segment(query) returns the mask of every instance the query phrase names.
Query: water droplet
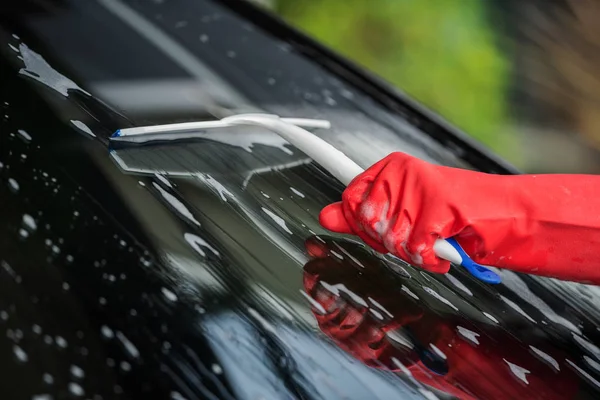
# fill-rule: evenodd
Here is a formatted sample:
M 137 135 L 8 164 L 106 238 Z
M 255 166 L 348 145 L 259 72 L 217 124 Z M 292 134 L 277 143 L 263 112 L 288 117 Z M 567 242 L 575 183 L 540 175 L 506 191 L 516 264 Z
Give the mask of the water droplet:
M 43 382 L 49 385 L 53 384 L 54 380 L 53 376 L 47 373 L 44 373 L 42 378 Z
M 130 371 L 131 369 L 131 364 L 125 361 L 122 361 L 120 364 L 120 368 L 124 371 Z
M 32 396 L 31 400 L 53 400 L 53 397 L 49 394 L 38 394 Z
M 13 347 L 13 351 L 15 355 L 20 362 L 26 362 L 28 361 L 28 357 L 27 353 L 25 353 L 23 349 L 17 345 L 14 345 Z
M 200 41 L 203 43 L 207 43 L 209 40 L 209 36 L 205 34 L 201 34 L 203 35 L 200 35 Z
M 74 211 L 73 214 L 76 218 L 77 217 L 81 214 L 77 211 Z
M 106 362 L 108 367 L 114 367 L 115 365 L 115 361 L 111 358 L 107 358 Z
M 354 98 L 354 94 L 348 90 L 346 89 L 342 89 L 341 91 L 340 89 L 340 94 L 345 98 L 350 99 Z
M 76 365 L 72 365 L 70 369 L 70 372 L 73 377 L 81 379 L 82 378 L 84 378 L 85 374 L 85 373 L 80 367 Z
M 290 187 L 290 189 L 293 193 L 302 198 L 305 198 L 305 195 L 298 190 L 292 187 Z
M 66 256 L 66 259 L 68 263 L 72 263 L 74 261 L 74 257 L 73 256 L 69 254 L 69 255 Z
M 145 267 L 149 267 L 152 265 L 152 261 L 149 256 L 141 256 L 139 260 L 141 264 Z
M 171 400 L 187 400 L 186 398 L 182 396 L 179 392 L 173 391 L 170 394 Z
M 231 50 L 227 52 L 227 56 L 230 58 L 235 58 L 236 56 L 236 52 Z
M 100 297 L 99 300 L 99 304 L 104 305 L 108 304 L 107 303 L 107 302 L 106 298 L 102 297 Z
M 44 342 L 49 345 L 53 343 L 53 340 L 51 336 L 47 335 L 45 335 L 44 338 Z
M 12 178 L 9 178 L 8 180 L 9 188 L 14 192 L 18 192 L 20 188 L 20 187 L 17 181 Z
M 19 236 L 23 239 L 25 239 L 29 237 L 29 232 L 24 229 L 20 229 L 19 232 Z
M 28 143 L 32 140 L 32 138 L 26 131 L 22 130 L 18 130 L 18 134 L 20 138 L 24 141 Z
M 56 344 L 60 347 L 62 348 L 66 348 L 68 344 L 66 340 L 62 337 L 61 336 L 57 336 L 55 340 Z
M 18 342 L 19 341 L 23 338 L 23 334 L 22 330 L 18 329 L 16 329 L 14 333 L 15 338 Z
M 124 248 L 125 246 L 126 248 L 127 244 L 124 240 L 120 240 L 119 243 L 120 246 Z
M 268 84 L 272 86 L 273 85 L 275 85 L 276 81 L 274 78 L 269 78 L 267 82 Z
M 223 371 L 221 366 L 217 364 L 212 364 L 212 369 L 213 373 L 217 374 L 221 374 Z
M 140 181 L 138 181 L 138 184 L 143 187 L 145 187 L 146 186 L 144 182 Z
M 161 289 L 164 296 L 169 300 L 174 302 L 178 300 L 178 299 L 177 295 L 168 289 L 164 287 Z
M 38 334 L 38 335 L 42 333 L 42 329 L 40 325 L 34 324 L 32 328 L 32 331 L 37 334 Z
M 84 395 L 84 391 L 82 387 L 79 384 L 72 382 L 70 384 L 69 382 L 68 388 L 69 392 L 75 396 L 82 396 Z
M 80 121 L 76 120 L 71 120 L 70 122 L 76 127 L 83 132 L 91 136 L 92 137 L 96 137 L 96 136 L 88 126 L 84 123 Z
M 139 351 L 135 345 L 121 332 L 117 332 L 116 337 L 120 340 L 123 345 L 125 349 L 130 355 L 131 357 L 135 358 L 139 358 L 140 354 Z
M 53 245 L 51 249 L 54 254 L 58 255 L 60 252 L 60 248 L 58 246 L 54 245 Z

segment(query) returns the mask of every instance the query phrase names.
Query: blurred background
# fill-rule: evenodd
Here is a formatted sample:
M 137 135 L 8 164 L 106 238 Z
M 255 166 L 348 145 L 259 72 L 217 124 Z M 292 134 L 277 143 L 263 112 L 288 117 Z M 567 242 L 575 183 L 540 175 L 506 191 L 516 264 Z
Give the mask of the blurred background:
M 383 78 L 505 158 L 525 172 L 577 172 L 600 173 L 600 83 L 598 70 L 600 66 L 600 27 L 596 24 L 600 14 L 600 2 L 592 0 L 258 0 L 252 1 L 269 9 L 294 26 Z

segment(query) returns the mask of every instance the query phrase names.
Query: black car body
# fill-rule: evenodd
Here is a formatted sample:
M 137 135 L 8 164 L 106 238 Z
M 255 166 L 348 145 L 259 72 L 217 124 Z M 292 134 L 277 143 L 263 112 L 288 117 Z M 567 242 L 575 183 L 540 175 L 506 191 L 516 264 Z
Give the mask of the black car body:
M 597 288 L 504 272 L 502 285 L 486 286 L 455 266 L 449 275 L 431 275 L 390 257 L 377 256 L 350 238 L 330 235 L 318 226 L 317 215 L 322 206 L 339 199 L 343 187 L 323 169 L 273 137 L 248 143 L 218 137 L 209 142 L 142 147 L 137 158 L 139 172 L 123 171 L 109 155 L 109 136 L 123 127 L 220 118 L 239 112 L 267 112 L 287 117 L 320 118 L 332 121 L 332 129 L 315 132 L 365 167 L 394 150 L 403 151 L 437 163 L 496 173 L 517 172 L 411 100 L 246 2 L 206 0 L 29 0 L 11 2 L 0 10 L 0 332 L 0 394 L 7 399 L 89 398 L 94 399 L 281 399 L 375 399 L 435 397 L 596 397 L 600 388 L 600 357 Z M 450 355 L 453 343 L 469 349 L 471 358 Z M 230 168 L 238 158 L 247 157 L 253 168 Z M 196 160 L 206 160 L 209 170 L 195 170 Z M 280 162 L 290 154 L 294 162 Z

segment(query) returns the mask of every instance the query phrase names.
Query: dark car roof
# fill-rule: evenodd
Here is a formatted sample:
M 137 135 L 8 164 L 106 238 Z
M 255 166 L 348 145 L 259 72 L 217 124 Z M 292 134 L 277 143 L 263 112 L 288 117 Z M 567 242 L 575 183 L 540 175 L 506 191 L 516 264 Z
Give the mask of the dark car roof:
M 344 316 L 363 311 L 360 328 L 390 333 L 407 324 L 414 339 L 424 328 L 459 333 L 451 340 L 469 340 L 477 361 L 466 360 L 463 380 L 484 381 L 494 392 L 535 398 L 544 386 L 558 394 L 592 396 L 599 387 L 595 368 L 599 365 L 597 288 L 502 272 L 503 284 L 496 287 L 481 284 L 457 267 L 444 277 L 425 273 L 393 258 L 376 256 L 348 238 L 329 236 L 317 223 L 319 209 L 340 197 L 342 186 L 314 162 L 284 163 L 306 158 L 265 131 L 240 129 L 236 134 L 253 134 L 252 139 L 236 139 L 226 130 L 209 142 L 159 144 L 115 151 L 137 166 L 139 172 L 123 171 L 109 155 L 108 137 L 118 129 L 133 126 L 220 118 L 237 112 L 268 112 L 287 117 L 318 118 L 331 121 L 332 129 L 315 132 L 365 167 L 396 149 L 442 164 L 505 174 L 514 170 L 429 113 L 272 18 L 247 5 L 212 1 L 20 1 L 0 10 L 0 110 L 0 292 L 0 346 L 3 374 L 0 391 L 6 398 L 207 398 L 211 399 L 332 398 L 404 398 L 463 393 L 482 395 L 481 387 L 447 383 L 417 362 L 410 369 L 402 352 L 385 342 L 386 350 L 367 359 L 354 347 L 360 340 L 341 336 L 336 324 L 344 327 Z M 343 306 L 342 321 L 323 320 L 324 293 Z M 498 363 L 498 376 L 475 377 L 478 362 Z M 306 252 L 316 241 L 325 246 L 325 258 Z M 197 169 L 199 160 L 211 165 L 211 172 Z M 462 369 L 449 361 L 451 374 Z M 366 343 L 373 351 L 383 344 Z

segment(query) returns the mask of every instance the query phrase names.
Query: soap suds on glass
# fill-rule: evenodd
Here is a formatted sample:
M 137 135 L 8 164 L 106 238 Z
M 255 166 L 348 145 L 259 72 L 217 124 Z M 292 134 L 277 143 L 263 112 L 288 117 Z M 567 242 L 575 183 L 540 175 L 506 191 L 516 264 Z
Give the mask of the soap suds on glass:
M 530 384 L 528 383 L 526 374 L 530 374 L 530 371 L 524 368 L 510 362 L 505 359 L 503 359 L 504 361 L 508 366 L 511 371 L 514 375 L 516 377 L 520 380 L 526 384 Z
M 37 229 L 37 225 L 34 218 L 30 215 L 28 214 L 24 214 L 22 218 L 22 222 L 23 224 L 27 229 L 31 231 L 35 231 Z
M 176 294 L 170 290 L 164 287 L 160 289 L 161 290 L 165 298 L 167 298 L 169 301 L 174 302 L 178 300 L 178 298 Z
M 13 178 L 9 178 L 8 181 L 8 185 L 10 189 L 14 192 L 18 192 L 20 188 L 20 186 L 18 182 L 14 179 Z
M 13 351 L 18 361 L 23 362 L 27 362 L 29 358 L 28 359 L 28 354 L 20 347 L 18 345 L 14 345 L 13 347 Z
M 96 136 L 86 124 L 78 120 L 71 120 L 70 122 L 77 128 L 81 131 L 92 137 L 96 137 Z
M 423 286 L 422 286 L 425 291 L 429 294 L 437 299 L 443 303 L 454 309 L 456 311 L 458 311 L 458 308 L 448 300 L 429 287 Z
M 304 297 L 308 300 L 311 306 L 321 315 L 325 315 L 326 311 L 320 303 L 315 300 L 303 290 L 299 290 L 303 297 Z
M 533 323 L 537 323 L 534 319 L 527 314 L 522 308 L 511 300 L 502 295 L 500 295 L 501 299 L 512 308 L 531 322 Z
M 200 224 L 195 218 L 189 209 L 180 201 L 177 198 L 166 191 L 159 185 L 153 182 L 153 186 L 158 190 L 161 195 L 177 212 L 188 220 L 195 224 L 195 225 L 200 226 Z
M 470 296 L 474 296 L 470 289 L 463 284 L 460 280 L 449 273 L 445 274 L 445 275 L 452 284 Z
M 85 377 L 85 372 L 80 367 L 76 365 L 72 365 L 70 368 L 70 372 L 72 376 L 78 379 L 81 379 Z
M 91 96 L 88 92 L 84 90 L 71 80 L 56 71 L 46 62 L 42 56 L 32 50 L 26 45 L 22 43 L 19 46 L 19 50 L 24 62 L 24 67 L 19 72 L 19 73 L 29 77 L 56 91 L 66 97 L 69 97 L 68 90 L 78 90 L 85 94 Z
M 290 190 L 295 194 L 302 198 L 305 198 L 305 195 L 293 187 L 290 187 Z
M 483 312 L 483 315 L 487 317 L 489 319 L 497 324 L 500 322 L 495 318 L 495 317 L 490 314 L 486 312 Z
M 83 389 L 79 384 L 72 382 L 68 384 L 68 389 L 71 394 L 78 397 L 83 396 L 85 393 Z
M 207 242 L 203 239 L 196 235 L 189 233 L 185 233 L 184 236 L 185 239 L 194 249 L 199 254 L 205 258 L 206 254 L 202 248 L 203 247 L 211 251 L 215 256 L 220 256 L 219 252 Z
M 261 207 L 262 211 L 269 216 L 272 220 L 289 234 L 293 234 L 291 230 L 287 227 L 285 220 L 277 215 L 273 212 L 263 207 Z
M 547 364 L 553 368 L 557 371 L 560 371 L 560 367 L 557 361 L 552 357 L 546 353 L 535 347 L 531 345 L 529 347 L 532 352 L 538 359 Z
M 116 336 L 123 345 L 125 349 L 131 357 L 135 358 L 139 358 L 140 356 L 139 350 L 137 348 L 122 332 L 118 332 L 117 331 Z
M 339 297 L 341 293 L 345 293 L 351 300 L 357 304 L 366 308 L 369 308 L 367 302 L 361 297 L 349 289 L 342 283 L 331 285 L 321 279 L 321 285 L 327 290 L 333 294 Z
M 32 140 L 32 137 L 25 131 L 20 129 L 17 131 L 20 138 L 24 141 L 28 143 Z
M 475 345 L 479 345 L 479 341 L 477 338 L 481 335 L 461 326 L 457 326 L 457 330 L 459 334 L 459 335 L 475 344 Z

